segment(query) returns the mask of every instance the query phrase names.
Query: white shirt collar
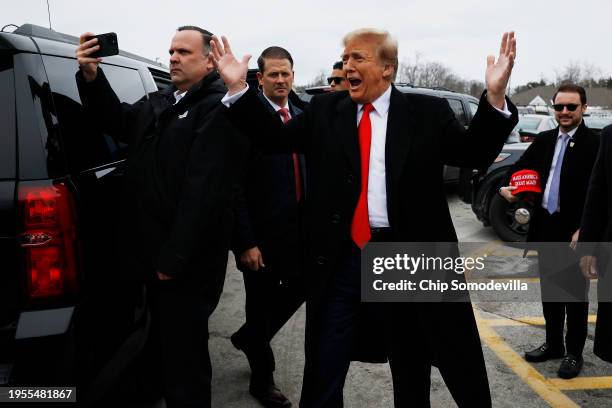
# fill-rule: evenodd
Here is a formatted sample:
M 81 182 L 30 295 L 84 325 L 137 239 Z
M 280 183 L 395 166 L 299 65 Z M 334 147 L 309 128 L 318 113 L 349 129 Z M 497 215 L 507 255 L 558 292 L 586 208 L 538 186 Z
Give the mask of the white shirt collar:
M 566 134 L 570 137 L 568 138 L 573 138 L 574 136 L 574 135 L 578 129 L 579 125 L 570 131 L 566 133 L 564 133 L 559 127 L 558 138 L 561 137 L 562 134 Z
M 188 92 L 186 91 L 181 91 L 177 89 L 174 93 L 175 103 L 175 104 L 179 102 L 185 95 Z
M 265 98 L 270 104 L 274 109 L 276 113 L 279 110 L 284 107 L 290 111 L 289 108 L 288 99 L 287 102 L 286 101 L 285 106 L 282 106 L 282 107 L 278 105 L 271 100 L 263 93 L 262 93 Z M 291 112 L 290 115 L 291 117 Z
M 385 92 L 375 100 L 372 103 L 374 109 L 379 115 L 383 116 L 387 114 L 389 109 L 390 103 L 390 98 L 392 86 L 390 84 Z M 358 104 L 358 112 L 361 112 L 363 108 L 363 104 Z

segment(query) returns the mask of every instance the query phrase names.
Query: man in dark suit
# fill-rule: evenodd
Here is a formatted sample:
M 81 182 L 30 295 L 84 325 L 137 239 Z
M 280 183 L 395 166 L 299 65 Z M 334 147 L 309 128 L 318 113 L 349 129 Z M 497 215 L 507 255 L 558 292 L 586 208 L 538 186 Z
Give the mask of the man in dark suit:
M 254 145 L 251 149 L 245 169 L 245 178 L 236 201 L 235 211 L 236 221 L 233 243 L 238 267 L 243 273 L 246 295 L 246 322 L 231 338 L 232 343 L 247 355 L 251 369 L 250 393 L 266 407 L 285 407 L 291 405 L 288 399 L 276 388 L 273 377 L 275 363 L 270 341 L 304 301 L 303 285 L 301 281 L 302 265 L 301 220 L 305 195 L 304 188 L 305 162 L 297 153 L 266 154 Z M 257 61 L 259 69 L 257 76 L 261 90 L 257 95 L 270 114 L 275 114 L 280 122 L 286 122 L 303 112 L 289 100 L 294 78 L 292 57 L 288 51 L 280 47 L 269 47 L 263 51 Z
M 294 148 L 306 153 L 309 167 L 305 221 L 307 259 L 306 286 L 307 294 L 306 363 L 300 406 L 305 407 L 339 407 L 343 405 L 342 391 L 349 366 L 358 345 L 363 344 L 359 358 L 380 361 L 380 356 L 389 357 L 393 376 L 396 406 L 429 406 L 430 365 L 439 367 L 453 396 L 460 406 L 481 407 L 491 405 L 485 366 L 471 303 L 392 304 L 387 308 L 366 308 L 372 320 L 364 321 L 360 296 L 360 250 L 370 241 L 457 242 L 444 192 L 442 174 L 443 164 L 468 167 L 485 167 L 493 161 L 516 122 L 517 111 L 505 98 L 505 90 L 514 60 L 516 45 L 513 32 L 504 34 L 499 59 L 488 56 L 486 78 L 488 89 L 468 131 L 459 124 L 445 100 L 423 95 L 402 94 L 392 85 L 397 69 L 397 42 L 385 31 L 363 29 L 349 33 L 344 40 L 343 64 L 350 91 L 316 96 L 304 113 L 283 127 L 275 117 L 266 114 L 256 95 L 245 90 L 248 55 L 238 62 L 231 52 L 227 39 L 214 39 L 213 53 L 215 62 L 230 91 L 223 101 L 229 107 L 227 114 L 233 124 L 245 130 L 250 128 L 253 136 L 266 135 L 252 140 L 269 150 L 288 151 Z M 382 346 L 364 345 L 358 333 L 360 329 L 381 340 Z
M 162 380 L 156 387 L 163 395 L 168 407 L 211 407 L 211 365 L 208 350 L 208 319 L 218 303 L 222 291 L 232 230 L 233 213 L 231 207 L 234 186 L 246 154 L 248 142 L 228 123 L 219 102 L 226 90 L 213 66 L 210 56 L 211 33 L 196 26 L 178 27 L 169 48 L 172 87 L 153 93 L 132 105 L 120 103 L 99 64 L 102 58 L 92 58 L 91 54 L 99 49 L 96 39 L 88 40 L 92 33 L 84 33 L 76 53 L 80 68 L 75 77 L 84 108 L 92 124 L 128 146 L 128 155 L 125 165 L 125 182 L 117 241 L 121 255 L 116 271 L 109 271 L 109 280 L 120 286 L 125 280 L 146 283 L 151 319 L 146 358 L 152 380 Z
M 570 83 L 559 87 L 553 98 L 556 119 L 559 124 L 558 128 L 539 134 L 523 155 L 512 167 L 511 172 L 524 169 L 536 170 L 539 174 L 542 186 L 546 186 L 535 207 L 528 234 L 528 241 L 542 243 L 537 244 L 543 312 L 546 323 L 546 342 L 534 350 L 526 352 L 525 359 L 531 362 L 540 362 L 555 358 L 563 358 L 557 374 L 562 378 L 572 378 L 578 376 L 583 363 L 582 354 L 587 334 L 588 306 L 588 281 L 580 274 L 574 249 L 578 239 L 581 218 L 591 172 L 599 144 L 598 137 L 585 126 L 582 119 L 587 107 L 585 89 Z M 502 187 L 499 192 L 509 201 L 516 201 L 517 197 L 512 195 L 513 187 Z M 563 336 L 564 322 L 567 315 L 567 332 L 564 345 Z
M 612 363 L 612 277 L 611 273 L 612 237 L 612 126 L 607 126 L 601 133 L 599 152 L 593 169 L 583 214 L 579 239 L 579 252 L 583 254 L 580 260 L 581 271 L 588 280 L 598 278 L 598 308 L 594 344 L 594 353 L 602 359 Z

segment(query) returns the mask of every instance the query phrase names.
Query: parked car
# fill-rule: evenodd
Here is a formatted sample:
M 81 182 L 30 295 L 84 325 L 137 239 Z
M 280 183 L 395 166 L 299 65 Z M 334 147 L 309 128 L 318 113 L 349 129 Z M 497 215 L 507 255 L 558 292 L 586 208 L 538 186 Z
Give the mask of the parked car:
M 505 145 L 494 162 L 488 169 L 477 171 L 472 178 L 473 195 L 472 200 L 472 209 L 476 216 L 486 226 L 491 226 L 502 241 L 509 242 L 519 242 L 524 241 L 527 233 L 531 214 L 521 206 L 515 203 L 511 204 L 498 194 L 498 190 L 502 186 L 508 170 L 522 155 L 531 143 L 510 143 Z
M 115 271 L 114 228 L 122 183 L 125 146 L 91 125 L 85 117 L 75 80 L 78 65 L 75 56 L 78 38 L 30 24 L 24 24 L 11 33 L 0 32 L 0 224 L 0 385 L 78 385 L 80 402 L 114 386 L 117 376 L 144 343 L 147 322 L 141 287 L 118 281 Z M 171 82 L 168 70 L 156 62 L 122 51 L 118 55 L 105 58 L 101 66 L 121 102 L 134 103 Z
M 400 84 L 396 86 L 401 92 L 408 93 L 426 94 L 446 99 L 451 109 L 454 113 L 458 121 L 467 129 L 472 119 L 478 108 L 479 100 L 473 96 L 438 87 L 432 88 L 418 87 L 408 84 Z M 472 196 L 472 186 L 470 180 L 474 169 L 464 168 L 459 168 L 451 166 L 444 166 L 444 181 L 448 184 L 457 184 L 457 191 L 460 198 L 467 203 L 471 202 Z
M 507 143 L 494 162 L 488 169 L 476 172 L 472 179 L 473 196 L 472 201 L 472 209 L 476 216 L 486 226 L 491 226 L 499 237 L 505 242 L 520 242 L 525 240 L 528 231 L 531 215 L 528 209 L 518 204 L 510 204 L 498 194 L 498 190 L 502 185 L 503 180 L 510 166 L 517 161 L 531 143 Z M 612 116 L 599 117 L 585 116 L 584 120 L 587 127 L 599 134 L 602 128 L 612 124 Z
M 598 134 L 600 134 L 602 129 L 607 126 L 612 125 L 612 116 L 584 116 L 585 125 Z
M 305 103 L 309 103 L 313 96 L 324 93 L 331 92 L 331 87 L 327 85 L 323 86 L 319 86 L 306 88 L 303 92 L 299 94 L 300 99 L 302 99 Z
M 521 142 L 531 142 L 536 137 L 538 133 L 555 128 L 557 124 L 556 120 L 552 116 L 537 114 L 527 114 L 519 116 L 519 121 L 515 128 L 515 130 L 519 133 Z

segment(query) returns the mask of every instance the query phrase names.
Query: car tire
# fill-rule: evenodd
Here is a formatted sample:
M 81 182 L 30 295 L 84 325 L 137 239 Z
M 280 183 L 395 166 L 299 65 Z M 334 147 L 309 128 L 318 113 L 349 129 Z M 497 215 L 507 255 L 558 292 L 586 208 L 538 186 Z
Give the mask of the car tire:
M 491 199 L 488 213 L 490 224 L 500 239 L 505 242 L 525 242 L 529 224 L 520 224 L 514 220 L 514 213 L 518 204 L 510 203 L 498 194 L 494 194 Z

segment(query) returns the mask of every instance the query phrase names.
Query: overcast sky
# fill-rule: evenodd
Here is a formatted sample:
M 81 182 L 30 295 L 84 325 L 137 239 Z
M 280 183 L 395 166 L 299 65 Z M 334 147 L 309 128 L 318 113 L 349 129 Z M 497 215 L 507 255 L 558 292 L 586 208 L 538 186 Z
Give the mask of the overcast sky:
M 400 62 L 413 58 L 417 51 L 423 60 L 440 62 L 448 66 L 461 78 L 483 80 L 487 54 L 498 54 L 501 32 L 509 30 L 517 31 L 518 55 L 512 79 L 512 86 L 543 78 L 550 80 L 555 78 L 555 69 L 560 70 L 572 60 L 597 65 L 606 76 L 612 75 L 612 29 L 610 25 L 612 2 L 608 0 L 507 0 L 503 1 L 465 0 L 413 0 L 295 1 L 264 0 L 252 1 L 130 0 L 89 1 L 85 0 L 49 0 L 51 8 L 51 23 L 55 30 L 75 35 L 85 31 L 100 33 L 115 31 L 118 35 L 120 48 L 153 59 L 157 57 L 166 64 L 170 40 L 177 26 L 190 24 L 198 25 L 215 33 L 227 35 L 236 55 L 253 54 L 250 66 L 255 67 L 256 56 L 267 46 L 280 45 L 293 53 L 296 84 L 308 83 L 322 70 L 327 74 L 342 51 L 341 40 L 344 34 L 354 29 L 366 26 L 387 29 L 399 42 Z M 0 25 L 30 23 L 48 26 L 47 5 L 45 0 L 12 0 L 4 2 L 0 16 Z

